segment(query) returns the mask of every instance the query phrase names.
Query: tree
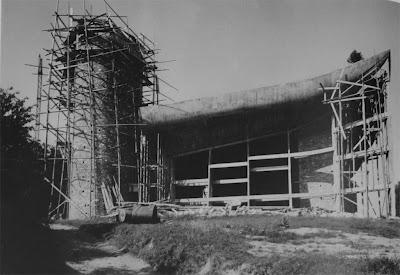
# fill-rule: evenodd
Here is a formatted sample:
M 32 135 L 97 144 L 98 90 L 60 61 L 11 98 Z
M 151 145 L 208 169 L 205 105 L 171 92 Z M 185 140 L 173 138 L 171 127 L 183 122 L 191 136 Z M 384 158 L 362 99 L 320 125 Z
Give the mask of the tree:
M 353 50 L 347 59 L 347 62 L 350 63 L 355 63 L 359 61 L 364 59 L 361 52 L 359 52 L 355 50 Z
M 47 213 L 48 187 L 43 184 L 43 178 L 40 159 L 43 149 L 39 143 L 31 138 L 29 131 L 33 128 L 29 125 L 33 118 L 31 111 L 31 107 L 25 107 L 26 99 L 18 99 L 18 92 L 14 92 L 12 88 L 6 89 L 0 88 L 0 129 L 1 137 L 0 141 L 1 153 L 0 163 L 1 175 L 1 206 L 3 214 L 10 215 L 26 213 L 29 219 L 37 219 L 44 218 Z M 14 213 L 14 211 L 22 211 L 19 213 Z
M 51 231 L 44 225 L 43 220 L 47 218 L 50 188 L 43 180 L 42 158 L 44 151 L 40 143 L 32 139 L 29 133 L 32 128 L 30 124 L 33 120 L 30 107 L 25 107 L 26 99 L 18 99 L 18 93 L 14 92 L 12 88 L 6 89 L 0 88 L 0 131 L 1 135 L 0 144 L 1 150 L 0 154 L 1 180 L 0 184 L 1 192 L 1 219 L 0 274 L 62 274 L 69 273 L 65 269 L 64 259 L 60 258 Z

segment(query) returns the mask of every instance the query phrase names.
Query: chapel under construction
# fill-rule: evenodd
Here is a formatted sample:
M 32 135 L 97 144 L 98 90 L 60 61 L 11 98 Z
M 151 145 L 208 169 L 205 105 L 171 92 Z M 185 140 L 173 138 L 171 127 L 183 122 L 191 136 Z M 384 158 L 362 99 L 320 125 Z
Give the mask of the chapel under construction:
M 390 113 L 387 104 L 390 76 L 390 51 L 386 51 L 333 72 L 303 81 L 163 105 L 159 104 L 165 96 L 160 89 L 155 44 L 144 35 L 135 33 L 123 18 L 105 1 L 106 7 L 104 14 L 93 15 L 83 6 L 81 14 L 57 9 L 49 32 L 52 38 L 52 48 L 45 51 L 48 62 L 45 66 L 39 57 L 36 118 L 36 138 L 46 143 L 43 164 L 47 183 L 51 185 L 49 215 L 72 219 L 89 218 L 109 214 L 118 207 L 130 202 L 166 202 L 187 205 L 201 205 L 222 206 L 228 204 L 246 205 L 250 207 L 275 208 L 317 207 L 336 211 L 356 213 L 366 217 L 382 217 L 395 216 L 398 198 L 391 165 Z M 43 81 L 43 69 L 47 70 L 47 79 Z

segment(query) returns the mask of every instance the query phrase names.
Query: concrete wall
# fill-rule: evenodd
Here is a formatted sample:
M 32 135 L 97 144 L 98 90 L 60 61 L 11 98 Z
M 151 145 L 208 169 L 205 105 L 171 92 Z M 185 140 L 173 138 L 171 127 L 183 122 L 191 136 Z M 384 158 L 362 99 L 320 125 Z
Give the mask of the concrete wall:
M 228 143 L 246 139 L 246 136 L 253 137 L 272 133 L 272 136 L 252 141 L 250 147 L 250 155 L 260 155 L 287 152 L 286 127 L 297 123 L 298 130 L 291 132 L 291 152 L 299 152 L 320 149 L 332 146 L 331 131 L 331 116 L 329 108 L 321 103 L 319 107 L 311 109 L 307 112 L 299 113 L 300 109 L 287 109 L 276 112 L 264 112 L 249 116 L 219 118 L 211 121 L 211 122 L 185 128 L 177 128 L 166 133 L 169 155 L 190 151 L 192 149 L 218 146 L 212 150 L 212 155 L 219 151 L 234 152 L 229 156 L 224 156 L 228 158 L 213 163 L 240 161 L 247 161 L 242 158 L 242 152 L 235 154 L 234 146 Z M 292 159 L 292 188 L 294 193 L 304 192 L 319 193 L 334 192 L 332 171 L 333 153 L 331 152 L 298 159 Z M 251 195 L 270 194 L 287 192 L 287 172 L 282 172 L 250 173 Z M 294 200 L 294 207 L 318 207 L 333 210 L 335 205 L 333 198 L 314 198 L 312 199 Z M 190 163 L 184 159 L 197 155 L 202 164 L 191 161 L 191 166 L 196 167 L 207 164 L 207 151 L 201 151 L 194 154 L 177 158 L 175 170 L 179 171 L 183 169 L 182 165 Z M 239 183 L 234 189 L 231 185 L 218 186 L 218 191 L 215 196 L 245 195 Z M 201 197 L 201 192 L 197 190 L 187 190 L 182 198 L 192 193 L 194 197 Z M 267 165 L 283 165 L 275 162 L 270 164 L 252 161 L 251 167 Z M 185 167 L 185 179 L 197 178 L 188 174 L 189 170 Z M 246 177 L 246 173 L 236 176 L 240 178 Z M 246 143 L 238 143 L 239 147 Z M 271 184 L 270 191 L 266 187 Z M 276 202 L 269 205 L 277 205 Z M 273 138 L 275 135 L 280 138 Z M 283 132 L 279 135 L 275 134 Z
M 333 158 L 333 153 L 326 153 L 295 160 L 294 161 L 294 169 L 297 169 L 297 178 L 294 179 L 294 190 L 298 188 L 298 192 L 323 193 L 334 192 L 332 168 Z M 309 151 L 328 147 L 332 146 L 331 129 L 331 116 L 329 115 L 315 121 L 315 122 L 310 125 L 304 127 L 295 132 L 297 139 L 298 151 Z M 322 198 L 302 199 L 297 203 L 301 207 L 319 207 L 327 209 L 334 210 L 334 203 L 335 201 L 333 197 L 326 197 Z

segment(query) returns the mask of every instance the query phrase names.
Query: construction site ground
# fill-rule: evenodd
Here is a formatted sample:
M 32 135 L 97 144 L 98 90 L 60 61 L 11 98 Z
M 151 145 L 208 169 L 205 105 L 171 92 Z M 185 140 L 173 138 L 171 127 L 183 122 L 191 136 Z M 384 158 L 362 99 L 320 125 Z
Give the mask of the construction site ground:
M 57 252 L 62 255 L 69 272 L 80 274 L 400 274 L 400 220 L 364 219 L 352 217 L 321 217 L 317 215 L 298 212 L 215 216 L 184 215 L 176 217 L 162 218 L 160 223 L 150 224 L 137 224 L 131 223 L 117 224 L 110 220 L 97 220 L 86 223 L 78 221 L 58 222 L 50 225 L 56 241 Z

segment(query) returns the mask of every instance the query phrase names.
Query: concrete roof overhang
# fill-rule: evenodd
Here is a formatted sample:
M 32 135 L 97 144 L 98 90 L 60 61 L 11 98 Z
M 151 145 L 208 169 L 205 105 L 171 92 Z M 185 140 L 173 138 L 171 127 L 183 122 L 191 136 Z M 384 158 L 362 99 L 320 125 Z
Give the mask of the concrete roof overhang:
M 140 109 L 143 122 L 147 123 L 152 127 L 163 129 L 168 128 L 170 129 L 187 125 L 197 121 L 205 121 L 211 119 L 244 116 L 250 116 L 261 113 L 277 113 L 289 110 L 293 113 L 310 110 L 313 116 L 317 115 L 314 110 L 309 109 L 314 106 L 318 110 L 327 110 L 322 107 L 323 92 L 320 88 L 322 84 L 325 87 L 331 87 L 336 85 L 336 81 L 341 77 L 342 80 L 353 81 L 357 80 L 367 71 L 375 65 L 382 66 L 388 59 L 390 62 L 390 49 L 369 58 L 347 66 L 342 69 L 338 69 L 332 72 L 308 79 L 294 82 L 244 91 L 225 94 L 214 97 L 207 97 L 184 101 L 164 106 L 160 105 L 144 107 Z M 300 116 L 294 115 L 297 121 Z

